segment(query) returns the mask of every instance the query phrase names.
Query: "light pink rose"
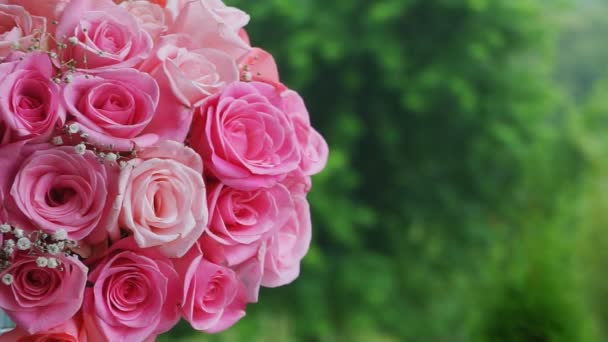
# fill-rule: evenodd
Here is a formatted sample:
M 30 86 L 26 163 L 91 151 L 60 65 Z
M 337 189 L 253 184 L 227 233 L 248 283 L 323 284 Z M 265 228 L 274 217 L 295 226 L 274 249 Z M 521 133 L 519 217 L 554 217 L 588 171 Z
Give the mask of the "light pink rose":
M 88 150 L 84 155 L 77 154 L 72 146 L 56 147 L 46 144 L 31 146 L 21 146 L 13 144 L 0 151 L 0 155 L 5 155 L 9 159 L 0 171 L 0 184 L 3 188 L 4 202 L 8 212 L 8 222 L 28 231 L 40 229 L 49 232 L 65 230 L 72 240 L 81 240 L 90 235 L 97 226 L 106 206 L 107 194 L 107 174 L 105 166 L 99 163 L 94 154 Z
M 318 173 L 325 168 L 328 158 L 328 146 L 323 137 L 311 126 L 309 114 L 303 101 L 299 94 L 292 90 L 288 90 L 281 93 L 282 108 L 289 116 L 294 126 L 296 134 L 300 146 L 301 158 L 300 168 L 307 177 Z
M 54 28 L 56 25 L 52 24 L 52 21 L 59 19 L 63 10 L 70 0 L 46 0 L 42 1 L 38 0 L 5 0 L 8 4 L 21 6 L 32 15 L 46 18 L 47 32 L 54 32 Z
M 300 152 L 293 125 L 284 111 L 280 109 L 280 99 L 271 85 L 258 82 L 245 83 L 238 82 L 229 86 L 221 93 L 208 98 L 196 112 L 193 122 L 191 138 L 191 144 L 202 156 L 209 173 L 230 187 L 247 190 L 263 187 L 270 187 L 285 178 L 287 174 L 297 169 L 300 163 Z
M 198 48 L 211 48 L 223 51 L 227 53 L 235 59 L 241 57 L 249 51 L 250 47 L 239 35 L 239 31 L 249 22 L 249 15 L 236 8 L 227 6 L 220 0 L 182 0 L 179 7 L 181 9 L 173 25 L 168 32 L 172 33 L 185 34 L 191 37 L 193 41 L 198 43 Z
M 156 247 L 167 257 L 181 257 L 193 246 L 205 229 L 208 215 L 205 186 L 202 175 L 203 166 L 200 157 L 192 150 L 177 142 L 167 141 L 158 146 L 142 150 L 136 159 L 130 160 L 121 172 L 118 185 L 120 195 L 114 205 L 119 208 L 118 222 L 120 227 L 131 231 L 138 246 L 143 248 Z
M 82 131 L 89 135 L 89 141 L 102 147 L 112 146 L 111 150 L 126 151 L 139 147 L 149 146 L 159 141 L 161 137 L 155 132 L 147 129 L 156 114 L 159 97 L 159 89 L 157 83 L 147 74 L 129 68 L 117 70 L 110 70 L 94 75 L 76 75 L 72 81 L 63 88 L 63 97 L 66 108 L 80 126 Z
M 216 333 L 227 329 L 245 316 L 246 299 L 244 286 L 239 280 L 234 271 L 227 267 L 216 264 L 204 259 L 198 248 L 193 248 L 186 256 L 175 261 L 183 289 L 183 296 L 181 300 L 181 313 L 194 329 L 211 333 Z
M 25 140 L 35 138 L 41 141 L 47 141 L 55 131 L 64 124 L 66 115 L 59 97 L 60 87 L 51 80 L 54 71 L 49 55 L 42 53 L 33 53 L 28 55 L 18 54 L 10 55 L 8 60 L 15 60 L 0 64 L 0 127 L 0 144 L 20 140 Z
M 223 246 L 223 256 L 228 266 L 235 266 L 254 256 L 257 252 L 260 244 L 276 232 L 277 228 L 281 227 L 288 219 L 293 209 L 293 204 L 289 191 L 283 186 L 278 184 L 271 188 L 262 188 L 250 191 L 244 191 L 228 187 L 218 183 L 211 186 L 209 192 L 209 206 L 211 211 L 209 229 L 206 234 Z M 206 254 L 204 243 L 203 250 Z
M 292 213 L 289 220 L 271 237 L 265 243 L 264 268 L 261 285 L 267 287 L 276 287 L 285 285 L 296 279 L 299 275 L 301 261 L 306 254 L 310 246 L 312 229 L 309 205 L 303 194 L 295 194 L 293 198 L 295 205 L 295 209 Z
M 5 57 L 11 53 L 14 47 L 25 50 L 34 44 L 33 39 L 36 38 L 41 39 L 40 46 L 45 48 L 46 44 L 46 40 L 44 36 L 46 24 L 46 18 L 32 15 L 21 6 L 17 5 L 11 5 L 0 2 L 0 58 Z
M 79 69 L 87 69 L 90 73 L 110 68 L 123 68 L 134 67 L 148 57 L 152 47 L 152 38 L 129 12 L 124 8 L 115 4 L 110 0 L 72 0 L 65 8 L 56 30 L 56 40 L 66 45 L 64 49 L 59 49 L 60 60 L 65 63 L 73 61 L 73 66 Z
M 103 336 L 103 340 L 117 342 L 141 341 L 167 331 L 173 327 L 179 319 L 178 302 L 182 296 L 182 287 L 178 280 L 178 276 L 170 260 L 152 249 L 140 250 L 132 239 L 124 239 L 113 245 L 106 256 L 100 260 L 91 261 L 92 270 L 88 279 L 92 286 L 86 288 L 83 309 L 83 316 L 87 331 L 98 336 Z
M 10 273 L 14 279 L 10 286 L 4 285 L 0 286 L 0 306 L 17 325 L 25 328 L 30 333 L 35 333 L 47 330 L 68 321 L 81 307 L 87 276 L 87 268 L 77 258 L 60 255 L 54 256 L 61 261 L 61 267 L 53 268 L 44 268 L 38 267 L 36 262 L 37 256 L 23 252 L 17 254 L 9 268 L 0 273 L 0 278 Z
M 192 48 L 193 44 L 189 37 L 184 35 L 173 35 L 163 37 L 152 59 L 148 60 L 141 68 L 150 73 L 158 82 L 161 88 L 170 90 L 184 106 L 191 107 L 197 106 L 207 97 L 219 92 L 227 85 L 239 80 L 239 72 L 235 60 L 223 51 L 215 49 L 203 48 Z
M 139 24 L 151 37 L 155 42 L 164 33 L 168 30 L 169 25 L 171 25 L 173 21 L 173 17 L 169 10 L 151 2 L 146 0 L 135 0 L 131 1 L 123 1 L 120 5 L 125 8 L 128 12 L 136 18 Z

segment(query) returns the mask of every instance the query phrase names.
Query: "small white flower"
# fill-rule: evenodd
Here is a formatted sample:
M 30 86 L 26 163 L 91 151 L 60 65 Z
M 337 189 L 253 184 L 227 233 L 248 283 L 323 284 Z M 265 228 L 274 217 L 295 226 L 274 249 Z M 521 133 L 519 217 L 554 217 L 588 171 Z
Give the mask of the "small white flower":
M 11 230 L 12 229 L 10 225 L 8 224 L 0 224 L 0 232 L 3 233 L 9 233 Z
M 13 283 L 14 279 L 12 275 L 8 273 L 2 277 L 2 281 L 5 285 L 9 286 Z
M 55 241 L 63 240 L 67 239 L 68 235 L 65 229 L 59 229 L 52 234 L 52 239 L 57 240 Z
M 71 83 L 73 80 L 73 76 L 70 74 L 66 75 L 64 78 L 64 82 L 67 83 Z
M 252 73 L 248 71 L 244 72 L 243 76 L 243 80 L 246 82 L 251 82 L 253 78 L 252 75 Z
M 48 268 L 49 268 L 53 269 L 58 267 L 59 265 L 59 260 L 53 257 L 50 257 L 48 260 Z
M 84 155 L 86 151 L 86 145 L 84 143 L 80 143 L 73 148 L 75 148 L 75 152 L 80 155 Z
M 13 248 L 15 245 L 15 241 L 11 239 L 9 239 L 4 241 L 4 246 L 9 248 Z
M 3 248 L 4 253 L 8 255 L 12 255 L 14 251 L 14 248 L 8 247 L 4 247 L 6 248 Z
M 57 244 L 48 244 L 47 246 L 47 250 L 49 254 L 54 255 L 60 254 L 61 250 Z
M 13 232 L 13 234 L 16 238 L 20 238 L 24 237 L 25 233 L 22 229 L 18 228 L 15 228 Z
M 62 145 L 63 144 L 63 140 L 61 136 L 56 136 L 52 138 L 52 144 L 58 146 Z
M 55 52 L 50 52 L 49 54 L 52 59 L 54 59 L 58 57 L 57 53 Z
M 41 268 L 44 268 L 48 266 L 49 260 L 45 257 L 41 256 L 37 258 L 36 261 L 37 266 Z
M 26 237 L 21 237 L 17 242 L 17 248 L 22 251 L 27 250 L 31 248 L 31 241 Z
M 113 153 L 109 153 L 105 155 L 105 160 L 109 162 L 115 162 L 118 158 L 117 154 Z
M 73 36 L 68 38 L 68 42 L 72 45 L 74 45 L 78 44 L 78 38 L 75 36 Z
M 61 250 L 63 250 L 65 247 L 65 242 L 63 241 L 61 241 L 57 243 L 58 248 Z
M 68 126 L 68 132 L 72 134 L 77 134 L 80 130 L 80 128 L 78 124 L 77 123 L 73 123 Z

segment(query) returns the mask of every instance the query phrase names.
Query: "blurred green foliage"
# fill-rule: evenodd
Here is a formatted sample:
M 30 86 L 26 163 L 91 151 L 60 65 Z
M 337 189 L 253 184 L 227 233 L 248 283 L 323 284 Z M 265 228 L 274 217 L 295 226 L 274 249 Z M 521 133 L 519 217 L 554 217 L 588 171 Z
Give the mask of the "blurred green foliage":
M 194 335 L 185 324 L 159 341 L 608 341 L 608 284 L 602 275 L 608 264 L 608 150 L 605 137 L 608 127 L 608 77 L 605 65 L 608 4 L 599 1 L 481 0 L 226 0 L 252 14 L 248 28 L 253 44 L 267 49 L 277 58 L 284 82 L 305 96 L 315 126 L 327 139 L 332 153 L 326 170 L 315 178 L 311 198 L 315 237 L 300 278 L 288 287 L 262 291 L 260 304 L 249 306 L 248 316 L 229 331 L 215 336 Z

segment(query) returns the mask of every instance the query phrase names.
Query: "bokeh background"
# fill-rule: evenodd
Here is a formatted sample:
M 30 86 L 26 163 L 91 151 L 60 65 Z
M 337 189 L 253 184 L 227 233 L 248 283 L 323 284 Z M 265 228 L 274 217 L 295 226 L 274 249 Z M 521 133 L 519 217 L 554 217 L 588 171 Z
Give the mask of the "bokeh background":
M 224 0 L 249 12 L 253 19 L 248 27 L 253 43 L 275 54 L 285 82 L 305 96 L 315 126 L 327 139 L 332 152 L 326 171 L 315 177 L 311 199 L 314 222 L 314 240 L 298 280 L 285 288 L 261 291 L 261 302 L 248 308 L 248 316 L 227 332 L 213 336 L 194 333 L 184 323 L 159 341 L 452 341 L 608 341 L 608 19 L 607 0 Z

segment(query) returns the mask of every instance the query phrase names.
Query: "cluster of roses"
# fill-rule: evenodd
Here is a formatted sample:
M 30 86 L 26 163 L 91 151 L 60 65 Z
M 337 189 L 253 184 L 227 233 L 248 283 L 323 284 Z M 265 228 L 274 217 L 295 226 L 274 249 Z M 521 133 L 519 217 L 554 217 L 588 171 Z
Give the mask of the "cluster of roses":
M 306 196 L 311 186 L 310 177 L 326 165 L 328 149 L 324 139 L 312 128 L 301 96 L 281 84 L 273 58 L 263 50 L 252 47 L 243 28 L 249 20 L 248 15 L 217 0 L 137 1 L 87 0 L 0 0 L 0 306 L 18 326 L 0 339 L 10 341 L 150 341 L 184 318 L 197 330 L 213 333 L 226 329 L 244 316 L 246 304 L 257 301 L 260 286 L 277 287 L 293 281 L 299 275 L 299 264 L 308 249 L 311 237 L 311 220 Z

